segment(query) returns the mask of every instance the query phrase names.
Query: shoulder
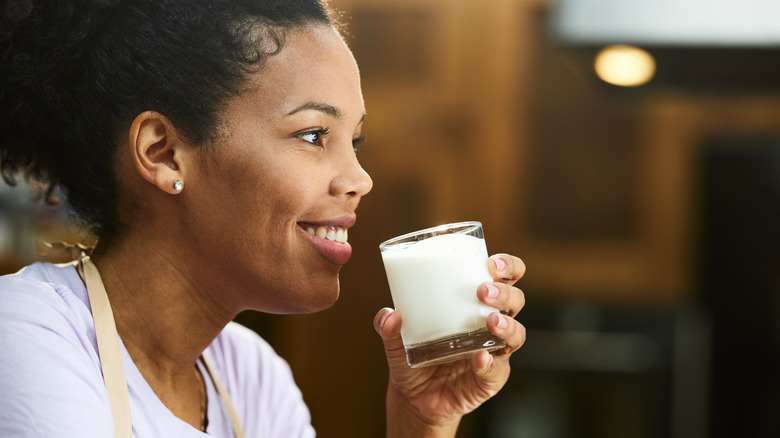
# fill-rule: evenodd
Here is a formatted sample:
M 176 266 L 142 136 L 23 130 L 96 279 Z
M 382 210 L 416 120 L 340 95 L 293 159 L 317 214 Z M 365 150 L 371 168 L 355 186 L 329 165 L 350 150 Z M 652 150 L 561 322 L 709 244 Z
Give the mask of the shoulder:
M 290 367 L 284 359 L 280 357 L 268 343 L 253 331 L 236 323 L 229 323 L 206 351 L 219 376 L 223 380 L 247 430 L 247 436 L 292 437 L 306 437 L 315 436 L 310 424 L 310 414 L 303 400 L 303 396 L 295 383 Z
M 80 279 L 73 263 L 61 264 L 35 263 L 21 269 L 16 273 L 0 276 L 0 299 L 6 301 L 12 297 L 23 298 L 53 298 L 57 296 L 61 299 L 69 295 L 73 295 L 83 302 L 84 294 L 77 293 L 81 289 L 85 289 Z
M 93 325 L 85 288 L 72 264 L 55 265 L 42 263 L 37 263 L 26 267 L 14 274 L 0 276 L 0 330 L 23 327 L 29 325 L 28 329 L 45 327 L 50 330 L 61 331 L 89 332 Z
M 42 303 L 47 302 L 52 304 L 61 303 L 55 284 L 50 283 L 44 274 L 46 270 L 45 265 L 39 264 L 33 264 L 22 269 L 16 273 L 0 276 L 0 298 L 5 304 L 16 305 L 16 303 L 25 304 L 36 302 Z M 4 309 L 9 306 L 3 306 Z
M 110 423 L 101 422 L 107 409 L 99 362 L 94 341 L 94 331 L 89 310 L 76 293 L 78 276 L 72 266 L 38 264 L 30 266 L 15 274 L 0 277 L 0 394 L 0 436 L 78 436 L 93 436 L 84 430 L 85 425 L 91 424 L 93 430 L 105 432 L 105 427 L 112 427 Z
M 94 326 L 86 295 L 86 290 L 73 265 L 69 264 L 59 265 L 36 263 L 25 268 L 14 274 L 0 276 L 0 332 L 7 336 L 33 335 L 51 332 L 64 336 L 74 335 L 87 340 L 86 348 L 95 343 L 87 341 L 90 337 L 94 338 Z

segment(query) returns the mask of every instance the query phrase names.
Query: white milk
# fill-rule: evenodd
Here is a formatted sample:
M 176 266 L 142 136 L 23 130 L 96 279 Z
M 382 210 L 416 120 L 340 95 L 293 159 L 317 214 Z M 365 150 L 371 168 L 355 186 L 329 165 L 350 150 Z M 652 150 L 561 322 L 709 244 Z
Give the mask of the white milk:
M 466 234 L 444 234 L 406 245 L 384 249 L 382 256 L 395 307 L 402 317 L 401 332 L 405 347 L 456 334 L 485 328 L 485 322 L 488 315 L 497 310 L 479 302 L 476 293 L 477 288 L 481 283 L 492 280 L 487 267 L 488 256 L 484 240 Z

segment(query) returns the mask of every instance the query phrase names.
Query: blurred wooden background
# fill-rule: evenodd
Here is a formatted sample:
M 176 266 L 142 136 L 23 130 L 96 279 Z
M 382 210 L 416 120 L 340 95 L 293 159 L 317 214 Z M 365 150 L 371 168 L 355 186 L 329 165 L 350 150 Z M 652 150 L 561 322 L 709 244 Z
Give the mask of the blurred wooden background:
M 519 285 L 527 294 L 528 308 L 544 303 L 588 302 L 610 307 L 675 309 L 697 303 L 697 188 L 699 150 L 711 137 L 757 133 L 780 136 L 780 97 L 761 93 L 701 94 L 661 88 L 637 97 L 619 95 L 598 81 L 581 53 L 555 46 L 545 20 L 549 2 L 544 0 L 474 2 L 466 0 L 341 0 L 332 2 L 345 13 L 349 41 L 360 66 L 368 115 L 364 130 L 368 140 L 359 157 L 375 181 L 375 189 L 361 204 L 358 223 L 349 237 L 356 254 L 342 272 L 342 296 L 334 308 L 316 315 L 285 317 L 273 322 L 278 329 L 277 348 L 290 360 L 312 410 L 315 425 L 322 437 L 381 437 L 384 425 L 383 399 L 387 376 L 380 342 L 370 326 L 376 310 L 391 303 L 377 246 L 381 241 L 398 234 L 441 223 L 465 220 L 482 220 L 490 253 L 507 252 L 524 258 L 529 272 Z M 467 418 L 460 436 L 485 437 Z M 523 376 L 517 372 L 512 377 L 522 384 Z

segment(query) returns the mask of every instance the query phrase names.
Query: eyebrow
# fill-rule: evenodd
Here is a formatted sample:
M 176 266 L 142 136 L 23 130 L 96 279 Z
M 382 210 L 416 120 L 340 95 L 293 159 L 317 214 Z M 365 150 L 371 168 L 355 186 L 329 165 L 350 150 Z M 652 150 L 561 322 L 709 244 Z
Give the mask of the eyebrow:
M 308 110 L 313 110 L 322 112 L 340 120 L 343 118 L 343 113 L 337 108 L 331 105 L 324 103 L 310 101 L 298 107 L 287 113 L 286 117 L 291 116 L 301 111 Z M 364 121 L 366 117 L 366 113 L 364 112 L 358 124 L 360 124 Z
M 343 119 L 343 113 L 337 108 L 331 105 L 324 103 L 310 101 L 294 109 L 287 114 L 287 116 L 291 116 L 299 112 L 306 110 L 313 110 L 321 112 L 331 116 L 338 119 Z

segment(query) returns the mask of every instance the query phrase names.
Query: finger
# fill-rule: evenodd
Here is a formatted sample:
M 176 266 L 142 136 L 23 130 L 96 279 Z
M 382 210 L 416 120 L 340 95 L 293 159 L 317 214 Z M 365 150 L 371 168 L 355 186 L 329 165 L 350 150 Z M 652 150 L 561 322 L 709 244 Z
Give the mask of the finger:
M 389 308 L 382 308 L 376 315 L 374 319 L 374 328 L 381 337 L 383 341 L 386 357 L 392 373 L 393 369 L 405 369 L 407 364 L 405 351 L 400 333 L 401 323 L 401 317 L 399 313 Z
M 486 350 L 481 350 L 472 355 L 471 359 L 471 363 L 472 369 L 477 376 L 483 376 L 490 371 L 493 363 L 493 356 Z
M 526 270 L 526 266 L 522 260 L 516 257 L 506 254 L 498 254 L 491 257 L 488 263 L 488 266 L 491 276 L 497 281 L 508 284 L 513 284 L 523 276 Z
M 511 369 L 507 357 L 495 356 L 489 353 L 485 349 L 472 355 L 471 364 L 474 374 L 479 380 L 478 384 L 485 391 L 487 396 L 492 397 L 503 387 L 507 380 Z
M 375 316 L 373 324 L 376 331 L 385 341 L 388 341 L 396 339 L 400 339 L 400 333 L 401 321 L 400 314 L 390 308 L 382 308 Z
M 502 356 L 511 354 L 518 350 L 525 342 L 526 338 L 526 330 L 524 326 L 509 316 L 494 312 L 489 315 L 487 319 L 487 327 L 490 332 L 496 336 L 505 340 L 507 346 L 492 353 L 496 356 Z
M 480 285 L 477 290 L 477 296 L 482 303 L 500 310 L 503 314 L 515 317 L 525 305 L 525 295 L 520 289 L 501 283 L 493 283 L 487 282 Z

